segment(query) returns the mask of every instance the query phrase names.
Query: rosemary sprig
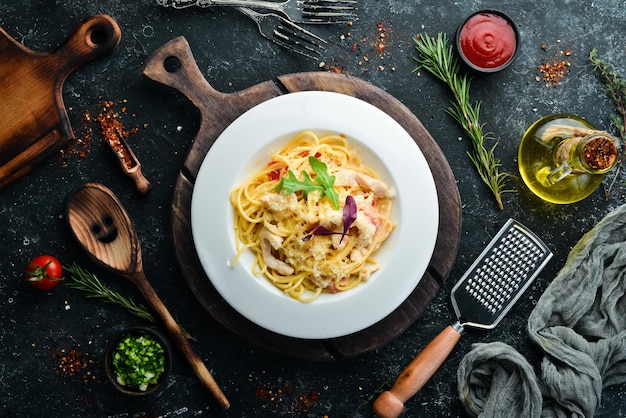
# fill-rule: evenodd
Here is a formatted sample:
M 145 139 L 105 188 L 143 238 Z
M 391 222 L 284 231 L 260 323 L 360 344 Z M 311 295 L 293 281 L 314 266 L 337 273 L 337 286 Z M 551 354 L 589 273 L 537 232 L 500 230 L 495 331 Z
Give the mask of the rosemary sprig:
M 467 152 L 470 159 L 476 167 L 481 178 L 493 193 L 499 209 L 503 210 L 502 194 L 506 192 L 512 192 L 515 190 L 505 188 L 507 181 L 511 175 L 505 172 L 500 172 L 501 163 L 494 153 L 497 142 L 490 148 L 486 148 L 486 142 L 494 139 L 492 133 L 484 131 L 485 124 L 480 124 L 480 102 L 471 103 L 470 94 L 471 79 L 466 73 L 461 71 L 460 65 L 451 45 L 449 45 L 446 33 L 439 33 L 436 38 L 432 38 L 425 34 L 418 34 L 414 39 L 419 56 L 415 60 L 419 65 L 413 72 L 423 68 L 445 83 L 450 89 L 454 97 L 454 102 L 446 111 L 460 124 L 472 141 L 473 148 L 472 152 Z
M 617 113 L 610 115 L 611 122 L 618 132 L 622 143 L 626 142 L 626 81 L 618 76 L 609 66 L 607 62 L 597 57 L 597 49 L 592 49 L 589 55 L 589 59 L 592 65 L 593 72 L 598 76 L 604 85 L 607 93 L 614 103 Z M 607 189 L 605 186 L 605 196 L 608 200 L 612 188 L 619 174 L 624 163 L 624 153 L 622 153 L 622 158 L 611 183 Z
M 65 282 L 69 287 L 85 292 L 89 297 L 100 299 L 107 303 L 115 304 L 124 308 L 134 315 L 156 324 L 158 321 L 146 307 L 140 304 L 136 304 L 133 300 L 125 297 L 109 288 L 100 281 L 97 276 L 85 270 L 76 264 L 69 266 L 64 266 L 64 269 L 70 273 L 70 279 Z M 181 327 L 181 329 L 186 338 L 194 341 L 196 340 Z

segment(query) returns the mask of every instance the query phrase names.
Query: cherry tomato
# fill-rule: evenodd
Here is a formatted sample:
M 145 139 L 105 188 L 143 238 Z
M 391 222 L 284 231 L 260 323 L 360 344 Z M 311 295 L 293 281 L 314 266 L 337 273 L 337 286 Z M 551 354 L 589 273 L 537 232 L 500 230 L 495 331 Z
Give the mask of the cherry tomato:
M 49 290 L 55 287 L 62 278 L 62 266 L 58 259 L 49 255 L 41 255 L 30 260 L 25 269 L 25 279 L 30 285 L 40 290 Z

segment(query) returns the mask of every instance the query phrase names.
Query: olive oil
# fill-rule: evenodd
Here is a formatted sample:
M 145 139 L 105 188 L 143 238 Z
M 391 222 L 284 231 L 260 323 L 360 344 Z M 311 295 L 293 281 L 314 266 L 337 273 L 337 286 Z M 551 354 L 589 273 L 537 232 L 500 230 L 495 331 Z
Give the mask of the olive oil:
M 588 122 L 583 119 L 573 115 L 564 114 L 548 115 L 538 120 L 527 129 L 523 136 L 519 147 L 518 156 L 519 170 L 523 180 L 532 192 L 541 198 L 549 202 L 561 204 L 573 203 L 588 197 L 602 182 L 604 173 L 614 166 L 617 159 L 617 149 L 611 136 L 602 132 L 603 141 L 610 137 L 612 159 L 600 168 L 588 164 L 584 159 L 583 150 L 578 145 L 589 138 L 568 136 L 567 132 L 599 132 Z

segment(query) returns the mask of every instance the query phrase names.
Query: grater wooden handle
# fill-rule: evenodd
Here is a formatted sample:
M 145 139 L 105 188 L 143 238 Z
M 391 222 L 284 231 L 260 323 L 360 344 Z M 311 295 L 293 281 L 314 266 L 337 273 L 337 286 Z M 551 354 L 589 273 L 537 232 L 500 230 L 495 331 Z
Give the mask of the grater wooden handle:
M 375 401 L 373 407 L 374 411 L 378 417 L 383 418 L 398 417 L 402 412 L 404 407 L 404 403 L 419 391 L 435 373 L 449 355 L 460 339 L 463 328 L 459 323 L 447 327 L 441 332 L 417 355 L 399 376 L 390 390 L 382 393 Z

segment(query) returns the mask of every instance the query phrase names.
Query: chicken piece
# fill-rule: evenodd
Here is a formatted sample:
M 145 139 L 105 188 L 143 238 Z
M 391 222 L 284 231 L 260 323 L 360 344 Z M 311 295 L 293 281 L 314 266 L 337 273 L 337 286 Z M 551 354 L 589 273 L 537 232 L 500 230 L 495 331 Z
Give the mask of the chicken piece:
M 391 188 L 383 181 L 375 178 L 363 173 L 348 169 L 340 169 L 335 174 L 335 186 L 356 186 L 358 185 L 367 190 L 374 192 L 375 195 L 380 198 L 391 198 L 395 197 L 395 191 Z
M 367 211 L 359 211 L 356 219 L 352 226 L 358 230 L 358 238 L 363 241 L 367 241 L 371 240 L 376 233 L 380 224 L 379 218 L 375 215 Z
M 369 190 L 373 191 L 376 196 L 380 198 L 389 198 L 394 197 L 395 193 L 382 181 L 362 173 L 355 172 L 355 178 L 359 185 Z
M 350 260 L 355 263 L 359 263 L 363 261 L 364 257 L 363 253 L 356 248 L 354 248 L 350 253 Z
M 356 180 L 355 171 L 348 169 L 339 169 L 334 173 L 335 179 L 334 185 L 337 187 L 354 187 L 358 186 L 358 182 Z
M 279 236 L 272 233 L 264 227 L 259 234 L 260 243 L 262 251 L 262 255 L 267 267 L 272 269 L 282 275 L 290 275 L 294 273 L 294 269 L 289 265 L 281 260 L 278 259 L 273 255 L 272 250 L 278 250 L 282 245 L 283 239 Z

